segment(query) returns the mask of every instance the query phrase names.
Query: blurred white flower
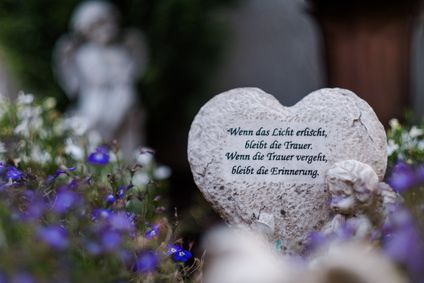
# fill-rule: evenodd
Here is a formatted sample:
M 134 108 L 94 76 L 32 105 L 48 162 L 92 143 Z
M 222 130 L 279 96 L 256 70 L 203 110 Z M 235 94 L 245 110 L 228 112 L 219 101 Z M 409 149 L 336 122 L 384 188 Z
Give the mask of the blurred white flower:
M 6 148 L 4 143 L 2 142 L 0 142 L 0 153 L 5 153 L 6 152 Z
M 22 136 L 29 137 L 30 135 L 30 133 L 28 124 L 29 123 L 25 120 L 19 123 L 14 130 L 14 133 L 20 135 L 24 135 Z
M 134 174 L 133 179 L 132 181 L 135 186 L 139 186 L 148 184 L 150 180 L 149 175 L 148 177 L 147 173 L 140 171 L 139 171 Z
M 71 138 L 67 138 L 65 142 L 65 153 L 69 154 L 70 156 L 76 160 L 82 160 L 84 157 L 84 152 L 83 148 L 75 144 Z
M 88 147 L 87 145 L 87 147 L 89 152 L 93 152 L 99 145 L 102 141 L 102 137 L 101 136 L 97 131 L 91 130 L 87 132 Z
M 33 145 L 31 149 L 31 156 L 30 158 L 36 162 L 43 164 L 47 162 L 51 161 L 51 156 L 48 152 L 44 151 L 42 151 L 40 147 L 37 145 Z
M 156 180 L 163 180 L 168 179 L 171 175 L 172 171 L 171 171 L 170 167 L 166 166 L 158 166 L 154 171 L 153 175 Z
M 137 150 L 135 153 L 137 163 L 141 165 L 146 165 L 150 164 L 153 160 L 153 150 L 152 150 L 148 148 L 142 148 L 141 150 Z
M 84 135 L 87 131 L 89 127 L 89 124 L 87 120 L 79 116 L 70 116 L 72 117 L 68 117 L 63 120 L 63 127 L 65 130 L 69 130 L 74 131 L 75 135 L 80 136 Z
M 33 107 L 29 105 L 25 105 L 17 110 L 17 116 L 20 122 L 19 123 L 14 130 L 14 133 L 22 135 L 25 137 L 29 137 L 31 132 L 32 133 L 39 131 L 43 126 L 43 121 L 41 117 L 42 111 L 41 107 L 37 106 Z
M 420 150 L 424 150 L 424 140 L 420 140 L 417 144 L 417 148 Z
M 310 263 L 310 271 L 315 283 L 338 283 L 342 282 L 357 283 L 407 283 L 405 279 L 398 271 L 395 265 L 379 252 L 372 246 L 364 243 L 356 242 L 351 242 L 343 244 L 334 244 L 324 248 L 314 256 Z
M 401 136 L 401 140 L 400 144 L 401 144 L 403 148 L 407 148 L 409 149 L 414 147 L 413 139 L 411 137 L 408 132 L 402 132 Z
M 43 103 L 43 107 L 47 110 L 49 110 L 55 108 L 57 103 L 56 99 L 53 97 L 48 97 Z
M 415 138 L 420 136 L 423 135 L 423 130 L 418 128 L 419 127 L 414 126 L 410 129 L 409 133 L 410 137 Z
M 31 94 L 26 94 L 22 91 L 18 93 L 17 102 L 18 104 L 22 104 L 26 105 L 31 104 L 34 100 L 34 96 Z
M 399 145 L 394 142 L 393 140 L 389 140 L 388 142 L 387 149 L 387 153 L 389 156 L 393 154 L 393 153 L 399 149 Z
M 398 120 L 399 119 L 393 118 L 395 119 L 391 119 L 389 122 L 389 124 L 392 130 L 398 129 L 400 128 L 400 124 Z

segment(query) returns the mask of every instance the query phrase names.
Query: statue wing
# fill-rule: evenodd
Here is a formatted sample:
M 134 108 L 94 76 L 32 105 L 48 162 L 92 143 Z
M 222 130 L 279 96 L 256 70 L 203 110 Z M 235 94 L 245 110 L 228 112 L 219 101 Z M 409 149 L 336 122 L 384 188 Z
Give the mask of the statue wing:
M 126 29 L 124 36 L 124 44 L 131 55 L 135 61 L 136 70 L 137 74 L 141 74 L 145 69 L 147 65 L 148 61 L 148 50 L 145 37 L 141 32 L 135 29 Z
M 58 82 L 68 96 L 68 97 L 72 99 L 76 97 L 78 93 L 80 86 L 80 81 L 76 64 L 75 55 L 80 45 L 80 41 L 69 35 L 65 35 L 60 38 L 56 44 L 53 54 L 53 70 Z

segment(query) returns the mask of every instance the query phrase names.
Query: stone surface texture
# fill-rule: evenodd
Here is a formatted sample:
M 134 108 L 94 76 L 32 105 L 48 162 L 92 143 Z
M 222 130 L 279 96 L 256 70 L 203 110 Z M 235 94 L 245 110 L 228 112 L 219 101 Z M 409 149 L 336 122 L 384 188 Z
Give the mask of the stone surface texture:
M 384 177 L 387 159 L 385 130 L 370 106 L 352 92 L 344 89 L 321 89 L 310 94 L 292 107 L 282 106 L 273 96 L 255 88 L 240 88 L 225 92 L 214 97 L 202 107 L 193 122 L 189 133 L 188 148 L 188 157 L 195 183 L 209 202 L 227 223 L 233 226 L 248 225 L 254 229 L 262 219 L 266 219 L 265 223 L 271 230 L 270 241 L 281 240 L 284 252 L 295 253 L 300 250 L 310 232 L 319 229 L 330 220 L 329 193 L 325 182 L 317 184 L 285 182 L 284 176 L 275 177 L 275 181 L 267 182 L 226 181 L 221 169 L 224 158 L 225 143 L 227 135 L 226 128 L 238 121 L 280 121 L 286 123 L 319 123 L 332 131 L 331 140 L 326 142 L 329 148 L 328 160 L 330 165 L 343 160 L 352 159 L 371 165 L 381 181 Z

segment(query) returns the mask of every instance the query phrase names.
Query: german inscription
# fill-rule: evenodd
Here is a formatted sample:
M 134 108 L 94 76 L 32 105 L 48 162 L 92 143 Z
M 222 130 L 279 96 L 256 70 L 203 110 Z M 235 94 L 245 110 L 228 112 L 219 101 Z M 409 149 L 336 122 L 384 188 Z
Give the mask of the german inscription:
M 324 179 L 324 174 L 331 164 L 328 163 L 328 147 L 327 143 L 330 139 L 330 130 L 321 125 L 288 122 L 262 121 L 252 121 L 230 126 L 226 128 L 227 139 L 222 151 L 224 176 L 227 181 L 238 180 L 264 182 L 262 181 L 276 182 L 280 181 L 302 183 L 322 183 Z

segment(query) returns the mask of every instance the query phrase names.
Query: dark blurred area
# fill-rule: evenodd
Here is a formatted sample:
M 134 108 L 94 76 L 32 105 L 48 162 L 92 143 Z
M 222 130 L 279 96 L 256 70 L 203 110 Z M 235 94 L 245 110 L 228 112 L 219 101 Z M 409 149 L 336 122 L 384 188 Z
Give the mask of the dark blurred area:
M 406 109 L 415 108 L 417 118 L 421 116 L 424 87 L 422 82 L 424 38 L 422 34 L 421 1 L 403 1 L 271 0 L 117 0 L 113 1 L 122 13 L 121 22 L 124 27 L 136 27 L 145 34 L 149 52 L 148 66 L 137 85 L 141 105 L 146 113 L 146 144 L 156 150 L 158 160 L 172 168 L 170 198 L 181 214 L 190 214 L 190 228 L 214 224 L 218 219 L 208 207 L 193 182 L 186 156 L 187 136 L 191 121 L 202 105 L 214 95 L 231 88 L 250 86 L 258 87 L 274 95 L 285 105 L 292 105 L 313 90 L 323 87 L 341 87 L 353 90 L 371 105 L 385 124 L 393 117 L 401 118 Z M 10 94 L 21 89 L 39 96 L 52 96 L 58 99 L 60 109 L 64 110 L 74 102 L 68 99 L 55 80 L 52 70 L 52 52 L 58 38 L 69 31 L 69 21 L 74 8 L 82 1 L 74 0 L 0 0 L 0 90 Z

